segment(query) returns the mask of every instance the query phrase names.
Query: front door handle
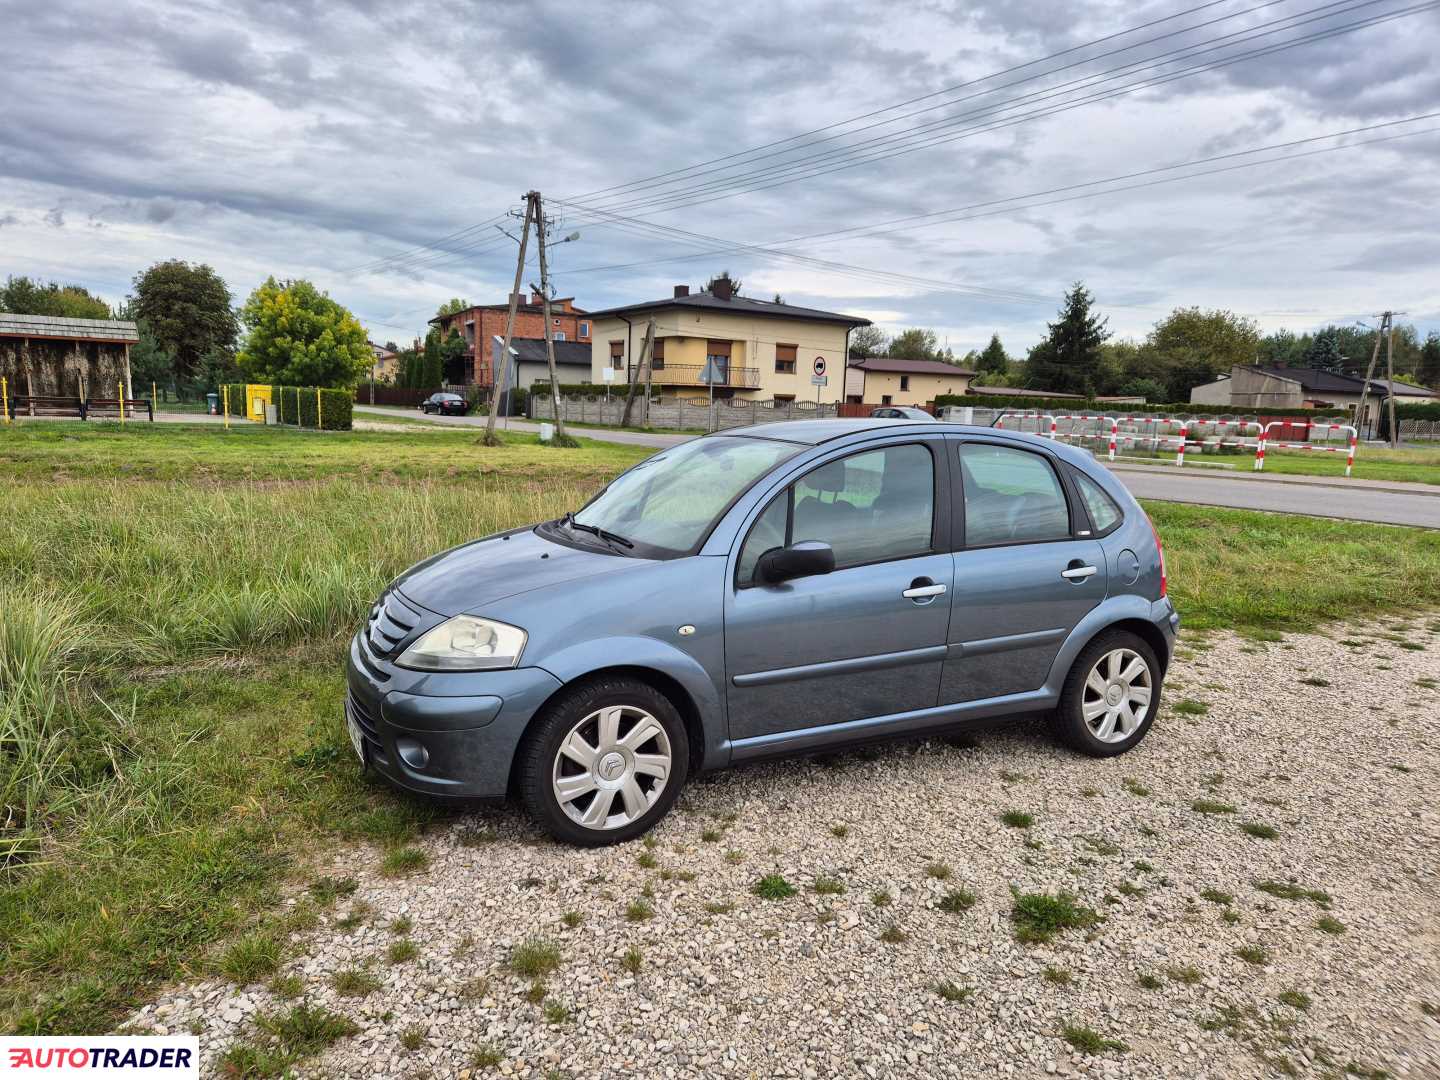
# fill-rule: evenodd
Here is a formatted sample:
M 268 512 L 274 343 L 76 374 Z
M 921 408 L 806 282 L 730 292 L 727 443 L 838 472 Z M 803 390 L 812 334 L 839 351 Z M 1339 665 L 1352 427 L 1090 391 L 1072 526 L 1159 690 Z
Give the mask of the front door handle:
M 940 583 L 936 583 L 928 577 L 921 577 L 913 580 L 908 588 L 901 593 L 902 597 L 913 600 L 927 600 L 936 596 L 943 595 L 946 591 L 946 586 Z
M 1092 576 L 1098 572 L 1096 567 L 1092 565 L 1075 565 L 1073 564 L 1065 570 L 1061 572 L 1062 577 L 1072 581 L 1079 581 Z

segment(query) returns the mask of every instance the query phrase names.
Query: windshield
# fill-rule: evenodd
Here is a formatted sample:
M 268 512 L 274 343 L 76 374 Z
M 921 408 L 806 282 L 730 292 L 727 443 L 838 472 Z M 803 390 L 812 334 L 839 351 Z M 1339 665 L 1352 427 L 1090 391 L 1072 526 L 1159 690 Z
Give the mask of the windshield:
M 660 453 L 621 475 L 572 518 L 577 524 L 606 530 L 636 544 L 675 554 L 692 551 L 731 502 L 751 484 L 801 447 L 765 439 L 722 436 L 699 438 Z

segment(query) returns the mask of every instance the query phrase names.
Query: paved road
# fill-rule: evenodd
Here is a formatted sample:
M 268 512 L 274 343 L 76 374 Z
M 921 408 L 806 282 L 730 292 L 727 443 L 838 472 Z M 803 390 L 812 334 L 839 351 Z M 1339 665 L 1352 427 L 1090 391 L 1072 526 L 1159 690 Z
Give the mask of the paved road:
M 1258 476 L 1248 473 L 1224 474 L 1162 466 L 1117 465 L 1114 472 L 1137 498 L 1278 512 L 1440 529 L 1440 487 L 1302 476 Z M 572 428 L 576 435 L 612 442 L 659 447 L 674 446 L 694 436 Z M 454 426 L 484 426 L 485 417 L 429 418 Z M 509 430 L 538 432 L 537 424 L 512 418 L 508 420 Z M 372 411 L 393 416 L 400 410 L 356 405 L 356 414 Z
M 610 431 L 571 425 L 570 432 L 575 436 L 608 442 L 664 448 L 680 444 L 696 436 L 681 434 L 657 434 L 628 431 Z M 489 419 L 485 416 L 424 416 L 415 409 L 414 414 L 416 419 L 445 425 L 467 427 L 484 427 Z M 515 418 L 500 418 L 496 423 L 501 429 L 535 434 L 539 432 L 539 424 Z M 375 413 L 391 417 L 407 415 L 407 411 L 391 407 L 357 405 L 353 407 L 356 415 L 362 417 L 366 413 Z

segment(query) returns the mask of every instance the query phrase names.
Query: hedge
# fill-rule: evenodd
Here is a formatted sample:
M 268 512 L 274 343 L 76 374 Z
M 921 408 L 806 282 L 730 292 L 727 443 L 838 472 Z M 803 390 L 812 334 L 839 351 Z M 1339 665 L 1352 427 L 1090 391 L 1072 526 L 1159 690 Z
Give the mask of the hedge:
M 1440 421 L 1440 402 L 1432 403 L 1412 403 L 1402 404 L 1397 402 L 1395 408 L 1397 420 L 1411 419 Z
M 1130 415 L 1147 413 L 1193 415 L 1249 415 L 1313 417 L 1342 414 L 1344 410 L 1335 409 L 1277 408 L 1249 409 L 1230 406 L 1208 406 L 1198 403 L 1144 403 L 990 395 L 939 395 L 934 403 L 937 407 L 954 406 L 1017 410 L 1027 412 L 1062 412 L 1067 415 L 1078 414 Z
M 581 383 L 577 384 L 561 383 L 559 389 L 562 396 L 592 396 L 605 397 L 608 388 L 612 397 L 618 393 L 622 398 L 627 391 L 628 383 L 622 381 L 606 384 Z M 532 394 L 549 392 L 550 384 L 548 380 L 536 380 L 529 389 Z
M 278 422 L 284 425 L 297 425 L 303 428 L 316 428 L 317 388 L 272 386 L 272 403 L 276 408 Z M 354 399 L 353 390 L 319 388 L 319 404 L 323 430 L 351 430 Z M 247 415 L 246 397 L 246 384 L 228 384 L 229 415 L 243 417 Z

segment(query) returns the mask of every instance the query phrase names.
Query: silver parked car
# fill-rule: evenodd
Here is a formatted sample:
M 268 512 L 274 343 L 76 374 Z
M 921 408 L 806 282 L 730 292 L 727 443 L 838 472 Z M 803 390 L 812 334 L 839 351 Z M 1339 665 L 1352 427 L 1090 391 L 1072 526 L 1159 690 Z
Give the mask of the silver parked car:
M 665 815 L 689 776 L 729 764 L 895 737 L 919 737 L 1013 714 L 1049 712 L 1061 740 L 1098 758 L 1123 753 L 1142 739 L 1153 721 L 1179 621 L 1168 597 L 1161 544 L 1144 512 L 1109 472 L 1081 451 L 1035 436 L 935 422 L 811 420 L 727 431 L 668 448 L 621 474 L 582 508 L 551 521 L 475 540 L 416 565 L 388 587 L 348 650 L 346 716 L 360 761 L 400 787 L 432 795 L 493 799 L 516 795 L 555 837 L 595 846 L 637 837 Z
M 924 409 L 910 406 L 881 406 L 871 410 L 871 418 L 892 419 L 904 419 L 925 422 L 935 421 L 936 417 Z

